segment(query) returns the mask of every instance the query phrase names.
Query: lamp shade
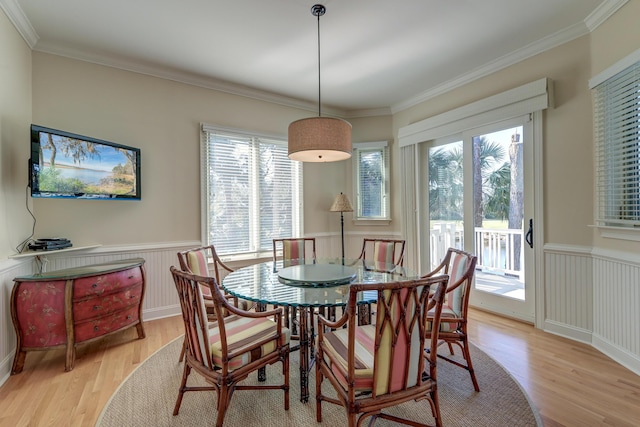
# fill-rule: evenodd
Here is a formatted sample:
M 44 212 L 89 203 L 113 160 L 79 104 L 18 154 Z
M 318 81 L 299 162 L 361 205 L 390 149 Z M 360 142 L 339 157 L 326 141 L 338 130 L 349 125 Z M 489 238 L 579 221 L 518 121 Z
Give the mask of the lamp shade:
M 347 196 L 342 193 L 337 195 L 330 209 L 331 212 L 353 212 L 352 206 Z
M 351 137 L 351 131 L 352 127 L 350 123 L 342 119 L 329 117 L 312 117 L 295 121 L 290 124 L 288 130 L 288 156 L 291 160 L 306 162 L 329 162 L 345 160 L 351 157 L 352 148 Z

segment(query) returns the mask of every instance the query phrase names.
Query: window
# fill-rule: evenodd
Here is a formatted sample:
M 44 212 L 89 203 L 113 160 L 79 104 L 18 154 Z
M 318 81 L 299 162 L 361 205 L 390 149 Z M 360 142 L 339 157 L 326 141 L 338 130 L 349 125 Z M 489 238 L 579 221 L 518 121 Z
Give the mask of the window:
M 596 184 L 598 211 L 597 225 L 602 226 L 627 227 L 640 227 L 640 62 L 636 62 L 604 78 L 595 79 L 597 84 L 592 83 L 594 100 L 594 121 Z
M 356 186 L 356 220 L 390 220 L 389 203 L 389 195 L 388 191 L 389 187 L 388 179 L 389 175 L 389 169 L 388 165 L 389 161 L 387 142 L 375 142 L 371 143 L 366 143 L 354 144 L 355 177 L 354 181 Z
M 258 257 L 261 253 L 272 253 L 272 238 L 299 237 L 302 227 L 302 163 L 289 160 L 286 141 L 240 131 L 215 128 L 203 125 L 201 142 L 203 241 L 214 245 L 220 255 L 248 255 Z

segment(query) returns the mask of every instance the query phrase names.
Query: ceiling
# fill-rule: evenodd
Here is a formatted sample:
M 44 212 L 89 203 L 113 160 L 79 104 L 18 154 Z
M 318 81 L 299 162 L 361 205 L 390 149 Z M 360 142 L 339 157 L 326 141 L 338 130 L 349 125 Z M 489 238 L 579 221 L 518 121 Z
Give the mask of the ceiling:
M 313 110 L 318 104 L 318 20 L 309 10 L 318 0 L 124 0 L 94 1 L 62 0 L 0 0 L 0 4 L 32 49 L 70 57 Z M 320 18 L 321 94 L 323 114 L 338 114 L 346 117 L 396 112 L 543 51 L 589 33 L 627 0 L 323 0 L 327 13 Z

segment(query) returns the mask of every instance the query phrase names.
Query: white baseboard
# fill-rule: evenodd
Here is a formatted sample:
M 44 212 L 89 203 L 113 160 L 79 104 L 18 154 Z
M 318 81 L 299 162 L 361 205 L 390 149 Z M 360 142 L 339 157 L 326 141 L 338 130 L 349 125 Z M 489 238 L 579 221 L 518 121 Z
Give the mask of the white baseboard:
M 592 344 L 592 334 L 590 331 L 564 324 L 548 320 L 545 320 L 544 325 L 544 331 L 573 340 L 581 342 L 588 344 Z
M 630 353 L 614 345 L 599 335 L 593 334 L 592 339 L 592 346 L 597 349 L 618 363 L 632 371 L 636 374 L 640 376 L 640 358 L 636 355 Z
M 513 311 L 507 310 L 502 306 L 498 305 L 493 305 L 484 303 L 476 304 L 469 304 L 471 306 L 480 310 L 491 312 L 499 315 L 532 324 L 534 324 L 534 320 L 533 316 L 527 316 Z
M 150 321 L 168 317 L 172 317 L 177 315 L 181 315 L 181 308 L 179 304 L 175 305 L 143 310 L 143 321 Z

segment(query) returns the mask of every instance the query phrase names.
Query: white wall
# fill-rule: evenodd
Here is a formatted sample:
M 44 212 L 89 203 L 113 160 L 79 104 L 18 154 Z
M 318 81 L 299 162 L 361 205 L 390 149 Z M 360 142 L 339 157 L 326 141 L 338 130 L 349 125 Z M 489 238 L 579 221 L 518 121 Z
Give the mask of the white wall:
M 28 178 L 28 170 L 27 166 L 30 153 L 29 126 L 31 122 L 32 104 L 31 69 L 31 51 L 26 43 L 15 29 L 4 13 L 0 10 L 0 260 L 15 252 L 15 247 L 30 234 L 32 221 L 25 207 L 27 202 L 26 189 Z

